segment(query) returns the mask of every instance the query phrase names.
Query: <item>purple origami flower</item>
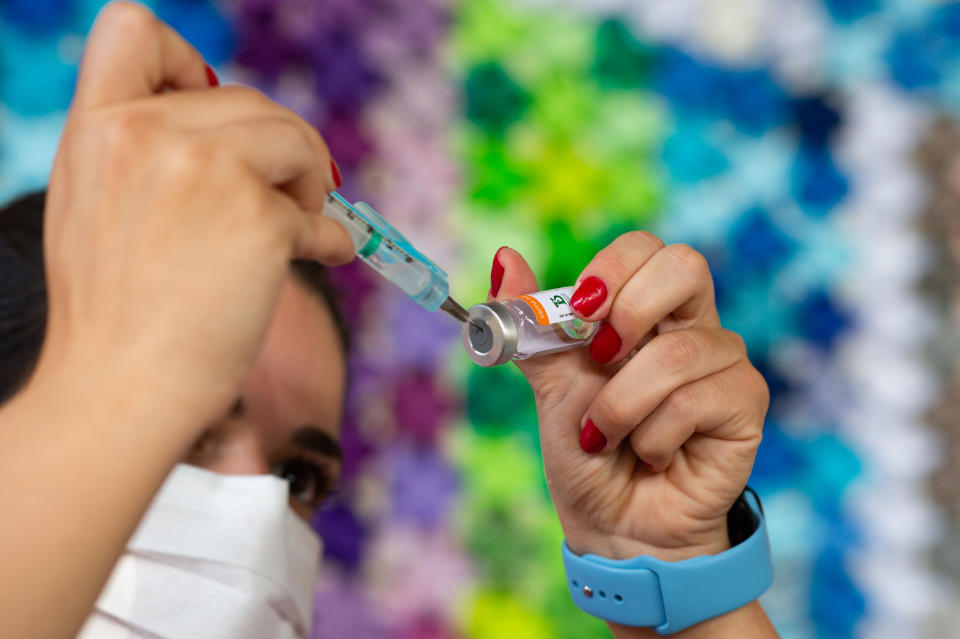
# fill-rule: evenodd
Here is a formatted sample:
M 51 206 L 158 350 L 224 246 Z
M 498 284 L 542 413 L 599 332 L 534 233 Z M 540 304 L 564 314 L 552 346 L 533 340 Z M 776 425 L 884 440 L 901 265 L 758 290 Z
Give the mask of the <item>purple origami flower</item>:
M 457 639 L 461 636 L 440 620 L 430 617 L 416 619 L 411 623 L 397 630 L 393 635 L 394 639 Z
M 431 443 L 435 441 L 438 433 L 456 410 L 457 404 L 449 394 L 439 387 L 434 376 L 425 371 L 414 371 L 397 380 L 394 390 L 394 414 L 399 432 L 407 434 L 417 441 Z
M 389 625 L 377 611 L 376 607 L 358 586 L 345 579 L 321 579 L 315 592 L 313 624 L 311 635 L 313 639 L 381 639 L 389 634 Z
M 388 136 L 412 130 L 416 132 L 428 132 L 430 140 L 448 144 L 449 127 L 459 113 L 459 97 L 452 85 L 452 79 L 437 65 L 418 63 L 412 64 L 402 63 L 390 67 L 389 88 L 380 95 L 378 101 L 371 107 L 378 131 L 384 131 Z
M 400 524 L 384 528 L 370 540 L 368 568 L 366 574 L 370 598 L 377 607 L 392 619 L 403 620 L 403 627 L 410 631 L 417 627 L 424 631 L 431 628 L 439 632 L 444 626 L 443 621 L 450 622 L 465 592 L 474 582 L 475 576 L 470 560 L 463 549 L 457 545 L 448 531 L 434 531 L 411 528 Z
M 349 507 L 343 503 L 335 501 L 327 504 L 316 513 L 311 523 L 322 539 L 324 548 L 324 560 L 332 561 L 351 572 L 358 569 L 362 560 L 362 551 L 366 533 L 364 525 Z
M 441 311 L 428 312 L 398 291 L 396 295 L 392 295 L 383 311 L 388 321 L 392 338 L 391 344 L 396 365 L 400 367 L 411 367 L 417 369 L 434 370 L 439 366 L 441 361 L 458 342 L 460 331 L 460 324 Z
M 315 73 L 317 95 L 333 109 L 349 113 L 359 113 L 363 106 L 372 99 L 382 84 L 379 74 L 361 49 L 354 35 L 344 31 L 335 31 L 317 39 L 310 48 L 310 56 L 311 66 Z
M 276 1 L 267 0 L 244 0 L 235 18 L 236 23 L 235 27 L 237 40 L 235 60 L 238 64 L 254 70 L 261 76 L 265 84 L 272 85 L 289 65 L 303 65 L 308 60 L 301 45 L 281 31 Z
M 450 19 L 449 11 L 434 1 L 424 0 L 412 3 L 407 1 L 386 0 L 376 22 L 376 28 L 368 29 L 364 34 L 364 44 L 381 66 L 389 68 L 400 62 L 422 62 L 434 56 L 438 45 L 447 32 Z
M 422 446 L 400 446 L 388 450 L 382 460 L 393 517 L 399 520 L 427 528 L 438 527 L 445 518 L 458 487 L 457 475 L 447 462 L 433 449 Z
M 320 131 L 328 145 L 333 156 L 346 174 L 355 171 L 364 161 L 369 160 L 374 147 L 359 115 L 357 110 L 332 109 L 327 111 L 320 126 Z M 353 199 L 363 199 L 361 196 Z
M 357 34 L 370 29 L 375 22 L 382 0 L 325 0 L 321 3 L 317 3 L 320 9 L 315 15 L 313 26 L 316 34 L 326 34 L 336 31 L 349 31 Z
M 341 433 L 339 441 L 343 454 L 343 462 L 340 481 L 346 483 L 352 480 L 359 472 L 368 458 L 372 455 L 376 447 L 364 438 L 356 423 L 355 415 L 346 415 L 342 421 Z

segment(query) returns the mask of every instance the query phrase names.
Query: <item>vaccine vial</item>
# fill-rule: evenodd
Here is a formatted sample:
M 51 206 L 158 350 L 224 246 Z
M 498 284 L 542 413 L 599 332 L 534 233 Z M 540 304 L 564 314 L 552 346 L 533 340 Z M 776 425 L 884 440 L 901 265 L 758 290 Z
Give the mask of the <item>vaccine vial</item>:
M 597 322 L 586 322 L 575 317 L 569 303 L 574 287 L 564 287 L 521 296 L 500 301 L 477 304 L 469 308 L 469 321 L 464 323 L 461 330 L 462 342 L 468 354 L 475 363 L 487 367 L 502 364 L 512 360 L 520 360 L 588 345 L 597 331 Z

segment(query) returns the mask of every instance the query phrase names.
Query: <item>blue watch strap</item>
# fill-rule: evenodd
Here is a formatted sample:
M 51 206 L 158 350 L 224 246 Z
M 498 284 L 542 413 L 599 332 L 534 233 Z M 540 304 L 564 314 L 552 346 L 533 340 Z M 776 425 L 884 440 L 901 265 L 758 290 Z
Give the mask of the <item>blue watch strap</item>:
M 734 610 L 754 600 L 772 584 L 773 574 L 768 535 L 759 500 L 752 491 L 746 491 L 743 496 L 757 520 L 757 527 L 745 541 L 718 555 L 696 557 L 676 562 L 668 562 L 646 556 L 623 560 L 613 560 L 590 554 L 577 556 L 563 542 L 563 557 L 568 583 L 574 603 L 585 612 L 609 621 L 630 626 L 656 627 L 658 634 L 672 634 L 700 622 Z

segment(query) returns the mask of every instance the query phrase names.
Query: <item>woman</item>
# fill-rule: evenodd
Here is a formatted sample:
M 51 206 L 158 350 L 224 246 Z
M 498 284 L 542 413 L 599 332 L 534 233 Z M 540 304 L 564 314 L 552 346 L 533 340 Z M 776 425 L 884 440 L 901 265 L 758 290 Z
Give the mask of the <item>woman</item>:
M 320 213 L 326 193 L 340 185 L 337 170 L 318 134 L 303 120 L 249 88 L 220 86 L 197 52 L 142 7 L 119 2 L 104 9 L 92 32 L 51 178 L 45 210 L 44 247 L 48 306 L 45 340 L 30 379 L 0 410 L 0 507 L 12 524 L 0 528 L 0 619 L 8 636 L 70 637 L 121 588 L 128 559 L 145 559 L 140 544 L 161 518 L 163 498 L 175 492 L 170 477 L 194 486 L 218 485 L 222 476 L 277 474 L 287 479 L 293 510 L 306 517 L 322 495 L 321 478 L 338 472 L 336 437 L 345 373 L 332 310 L 288 266 L 295 259 L 338 265 L 354 257 L 346 231 Z M 572 562 L 588 553 L 613 560 L 645 556 L 669 562 L 729 552 L 728 515 L 744 488 L 761 435 L 767 388 L 747 359 L 741 339 L 720 327 L 706 262 L 694 250 L 638 232 L 621 236 L 594 258 L 582 272 L 572 303 L 583 319 L 605 322 L 589 352 L 575 351 L 520 363 L 537 401 L 545 470 Z M 775 637 L 758 603 L 744 599 L 736 608 L 680 631 L 682 637 Z M 503 247 L 493 258 L 490 298 L 503 298 L 537 290 L 536 278 L 519 253 Z M 296 602 L 275 606 L 292 636 L 306 633 Z M 610 623 L 617 638 L 656 636 L 653 628 Z M 607 595 L 571 578 L 573 594 L 599 604 Z M 727 588 L 703 581 L 691 608 Z M 181 462 L 218 472 L 209 476 L 182 469 Z

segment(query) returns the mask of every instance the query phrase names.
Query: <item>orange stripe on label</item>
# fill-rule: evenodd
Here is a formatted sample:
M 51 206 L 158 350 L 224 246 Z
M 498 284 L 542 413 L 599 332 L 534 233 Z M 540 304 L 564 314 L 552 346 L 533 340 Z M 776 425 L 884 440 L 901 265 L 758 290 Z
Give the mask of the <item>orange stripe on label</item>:
M 539 324 L 542 325 L 548 325 L 549 321 L 546 310 L 540 302 L 535 298 L 529 295 L 522 295 L 518 297 L 526 302 L 530 306 L 534 313 Z

